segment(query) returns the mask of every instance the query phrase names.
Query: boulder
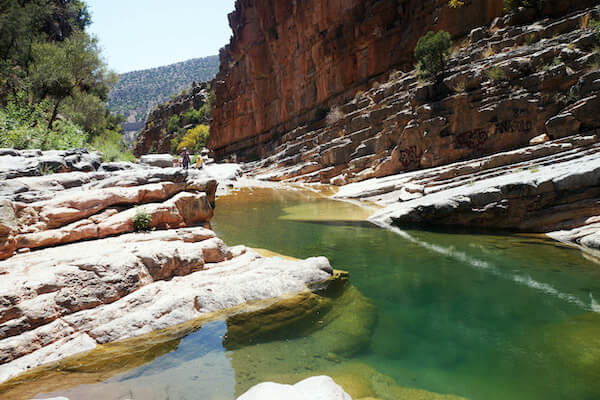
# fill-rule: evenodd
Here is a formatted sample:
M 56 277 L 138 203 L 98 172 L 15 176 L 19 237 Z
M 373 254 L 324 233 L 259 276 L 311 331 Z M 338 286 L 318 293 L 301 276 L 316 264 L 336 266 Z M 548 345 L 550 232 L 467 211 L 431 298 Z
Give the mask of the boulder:
M 18 223 L 14 207 L 12 202 L 6 199 L 0 199 L 0 238 L 8 236 L 13 233 L 17 231 Z
M 348 394 L 328 376 L 315 376 L 299 382 L 294 385 L 287 385 L 267 382 L 256 385 L 241 396 L 236 400 L 278 400 L 282 399 L 297 400 L 352 400 Z
M 150 154 L 146 155 L 142 155 L 140 158 L 140 163 L 156 167 L 165 168 L 169 168 L 174 166 L 174 158 L 169 154 Z

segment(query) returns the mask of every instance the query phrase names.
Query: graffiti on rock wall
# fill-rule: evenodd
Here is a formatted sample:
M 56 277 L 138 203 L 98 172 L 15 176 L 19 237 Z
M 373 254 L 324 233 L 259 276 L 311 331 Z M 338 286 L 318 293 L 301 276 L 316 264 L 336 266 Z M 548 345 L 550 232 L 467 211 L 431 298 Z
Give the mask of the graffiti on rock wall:
M 466 147 L 472 149 L 477 149 L 483 146 L 488 139 L 488 135 L 486 130 L 481 128 L 470 131 L 464 132 L 460 134 L 456 135 L 456 142 L 459 147 Z
M 399 150 L 399 159 L 403 166 L 406 168 L 413 166 L 418 163 L 421 156 L 418 152 L 416 146 L 411 146 L 411 147 L 404 149 Z
M 456 135 L 456 142 L 459 147 L 464 147 L 472 149 L 479 149 L 486 143 L 489 138 L 487 130 L 483 128 L 481 128 L 461 133 Z M 529 132 L 534 128 L 532 120 L 528 119 L 510 119 L 495 123 L 495 134 L 516 133 L 524 133 Z M 518 117 L 525 113 L 523 110 L 514 110 L 515 117 Z
M 496 123 L 496 133 L 501 134 L 505 133 L 524 132 L 530 132 L 533 128 L 533 122 L 530 120 L 526 120 L 520 119 L 522 120 L 507 120 Z

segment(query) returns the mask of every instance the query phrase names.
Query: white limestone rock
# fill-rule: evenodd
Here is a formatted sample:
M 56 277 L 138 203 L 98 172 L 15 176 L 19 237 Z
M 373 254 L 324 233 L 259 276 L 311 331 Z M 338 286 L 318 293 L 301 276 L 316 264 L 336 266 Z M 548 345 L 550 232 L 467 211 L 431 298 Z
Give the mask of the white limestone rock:
M 292 385 L 279 384 L 271 382 L 267 382 L 259 384 L 253 387 L 236 400 L 340 400 L 353 400 L 348 394 L 328 376 L 316 376 L 304 380 Z

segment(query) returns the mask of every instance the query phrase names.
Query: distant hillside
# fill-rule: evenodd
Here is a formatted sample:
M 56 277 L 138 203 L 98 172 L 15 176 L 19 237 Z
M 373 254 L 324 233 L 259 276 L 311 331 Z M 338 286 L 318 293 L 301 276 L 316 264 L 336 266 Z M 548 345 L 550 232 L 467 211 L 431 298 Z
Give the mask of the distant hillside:
M 125 73 L 119 76 L 120 80 L 110 92 L 108 105 L 112 112 L 123 115 L 127 118 L 126 131 L 129 127 L 133 130 L 141 128 L 148 114 L 155 105 L 166 102 L 174 95 L 185 89 L 189 88 L 192 83 L 212 80 L 219 68 L 219 57 L 216 55 L 203 58 L 198 58 L 161 67 Z

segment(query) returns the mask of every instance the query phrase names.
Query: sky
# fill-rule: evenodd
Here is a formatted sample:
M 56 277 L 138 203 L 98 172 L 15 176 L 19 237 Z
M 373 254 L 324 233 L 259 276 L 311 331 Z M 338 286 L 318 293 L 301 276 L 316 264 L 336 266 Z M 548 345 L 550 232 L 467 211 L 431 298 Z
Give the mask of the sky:
M 226 15 L 234 9 L 234 0 L 86 0 L 92 19 L 92 24 L 87 30 L 98 38 L 102 50 L 102 54 L 110 69 L 119 73 L 162 66 L 193 58 L 204 57 L 218 54 L 219 49 L 228 43 L 231 33 Z

